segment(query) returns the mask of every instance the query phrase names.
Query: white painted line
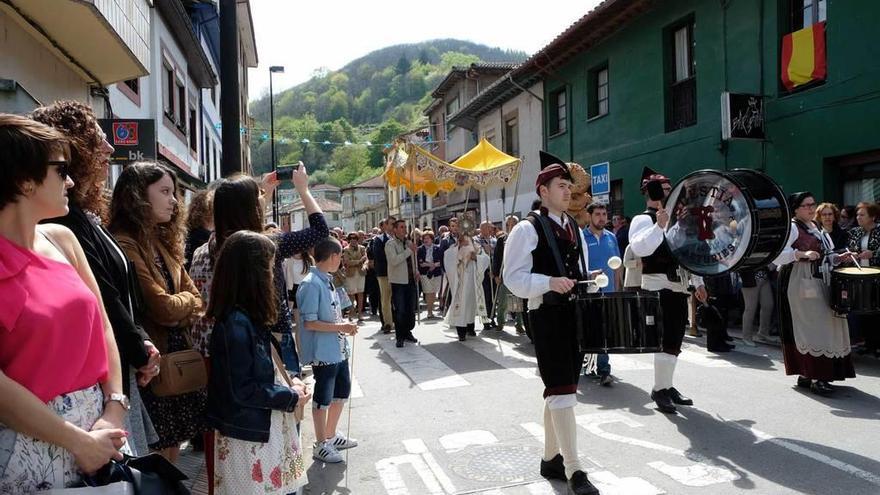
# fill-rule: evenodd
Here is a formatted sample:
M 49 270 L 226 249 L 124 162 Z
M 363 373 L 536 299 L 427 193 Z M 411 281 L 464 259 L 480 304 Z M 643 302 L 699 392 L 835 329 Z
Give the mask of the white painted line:
M 480 446 L 493 444 L 498 442 L 497 437 L 489 431 L 481 430 L 468 431 L 450 434 L 440 437 L 439 441 L 448 454 L 460 451 L 470 446 Z
M 481 337 L 469 339 L 462 344 L 480 354 L 490 360 L 523 378 L 530 379 L 538 379 L 539 377 L 536 358 L 523 353 L 517 350 L 513 344 L 499 339 L 491 339 Z
M 724 420 L 726 419 L 718 417 L 726 424 L 751 433 L 758 439 L 755 443 L 768 442 L 827 465 L 877 486 L 880 486 L 880 476 L 839 460 L 786 440 L 780 439 L 756 429 L 752 427 L 746 426 L 734 421 Z
M 454 494 L 456 490 L 451 480 L 433 456 L 428 450 L 424 442 L 420 439 L 409 439 L 403 441 L 405 447 L 410 454 L 416 454 L 421 455 L 425 463 L 431 471 L 436 479 L 442 486 L 444 490 L 447 494 Z
M 381 481 L 388 495 L 409 495 L 410 491 L 407 488 L 400 471 L 399 466 L 409 464 L 413 467 L 420 478 L 426 490 L 419 489 L 414 493 L 430 495 L 445 495 L 443 489 L 421 456 L 414 454 L 407 454 L 394 457 L 382 459 L 375 464 Z
M 621 354 L 612 354 L 610 357 L 610 364 L 612 369 L 612 373 L 615 373 L 619 371 L 632 371 L 653 370 L 653 364 L 649 362 L 643 361 L 633 356 L 629 356 Z
M 735 364 L 722 358 L 716 354 L 710 353 L 695 345 L 691 345 L 683 349 L 678 358 L 683 361 L 700 366 L 712 368 L 727 368 L 734 367 Z
M 381 334 L 375 338 L 385 353 L 389 355 L 411 380 L 415 384 L 423 391 L 467 386 L 471 384 L 463 378 L 428 351 L 418 345 L 408 344 L 402 348 L 397 348 L 394 341 L 388 339 Z
M 644 426 L 630 417 L 615 411 L 576 416 L 576 423 L 599 437 L 633 446 L 644 448 L 688 459 L 697 464 L 686 467 L 677 467 L 669 465 L 661 461 L 648 463 L 649 466 L 665 474 L 676 481 L 687 486 L 701 487 L 733 481 L 740 479 L 740 475 L 722 466 L 718 466 L 710 459 L 696 452 L 688 451 L 604 431 L 601 426 L 605 424 L 620 423 L 633 428 Z
M 364 397 L 364 394 L 356 378 L 352 377 L 351 382 L 351 390 L 350 397 L 351 399 Z
M 527 485 L 528 493 L 531 495 L 554 495 L 558 492 L 554 488 L 548 481 L 543 480 L 536 483 L 531 484 Z
M 636 477 L 619 478 L 609 471 L 599 471 L 590 474 L 589 476 L 594 485 L 598 488 L 603 495 L 661 495 L 666 493 L 664 491 L 652 485 L 646 480 Z

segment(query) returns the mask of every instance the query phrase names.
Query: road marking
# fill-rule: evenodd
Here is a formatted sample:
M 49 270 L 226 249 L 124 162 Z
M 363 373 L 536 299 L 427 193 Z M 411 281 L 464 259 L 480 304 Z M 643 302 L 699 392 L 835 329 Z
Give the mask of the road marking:
M 653 370 L 653 364 L 631 357 L 620 354 L 615 354 L 610 356 L 610 364 L 612 368 L 612 372 L 626 371 L 630 371 Z
M 725 419 L 720 416 L 718 416 L 724 423 L 753 434 L 757 439 L 755 445 L 764 442 L 768 442 L 827 465 L 863 480 L 877 486 L 880 486 L 880 476 L 839 460 L 786 440 L 778 438 L 774 436 L 751 427 L 743 425 L 735 421 Z M 705 414 L 709 414 L 708 412 L 699 410 Z
M 447 494 L 451 494 L 457 492 L 450 478 L 444 472 L 439 464 L 433 456 L 428 450 L 424 442 L 420 439 L 409 439 L 403 441 L 405 447 L 410 454 L 420 455 L 433 474 L 436 480 L 440 483 Z
M 489 431 L 481 430 L 468 431 L 450 434 L 440 437 L 439 441 L 448 454 L 460 451 L 471 446 L 480 446 L 493 444 L 498 442 L 497 437 Z
M 415 384 L 421 389 L 425 391 L 458 387 L 471 385 L 463 378 L 428 351 L 417 345 L 408 344 L 402 348 L 397 348 L 393 340 L 388 339 L 384 334 L 377 334 L 375 338 L 385 353 L 389 355 L 411 380 Z
M 608 432 L 602 429 L 601 425 L 613 423 L 620 423 L 633 428 L 643 427 L 642 424 L 629 417 L 617 412 L 607 412 L 584 415 L 580 415 L 576 417 L 577 424 L 599 437 L 618 442 L 661 452 L 668 454 L 686 458 L 696 463 L 696 465 L 681 467 L 672 466 L 662 461 L 647 463 L 652 468 L 687 486 L 701 487 L 733 481 L 740 479 L 740 475 L 724 467 L 716 465 L 712 460 L 698 453 L 675 448 Z
M 481 337 L 480 338 L 468 340 L 462 343 L 467 347 L 499 365 L 523 378 L 530 379 L 535 379 L 539 378 L 537 365 L 537 359 L 516 349 L 515 345 L 500 339 L 492 339 Z
M 716 354 L 710 353 L 695 345 L 690 345 L 682 351 L 678 357 L 680 360 L 704 367 L 715 368 L 727 368 L 734 367 L 735 364 L 720 357 Z
M 652 485 L 646 480 L 636 477 L 619 478 L 609 471 L 599 471 L 589 474 L 590 479 L 603 495 L 661 495 L 666 493 L 665 491 Z
M 380 480 L 388 495 L 409 495 L 410 491 L 407 488 L 400 471 L 399 466 L 408 464 L 413 467 L 427 490 L 427 491 L 418 490 L 417 493 L 425 493 L 429 495 L 444 495 L 445 493 L 441 485 L 437 480 L 430 469 L 421 456 L 414 454 L 408 454 L 382 459 L 376 462 L 376 468 L 379 474 Z
M 350 397 L 351 399 L 364 397 L 364 394 L 356 378 L 352 377 L 351 380 L 351 388 Z

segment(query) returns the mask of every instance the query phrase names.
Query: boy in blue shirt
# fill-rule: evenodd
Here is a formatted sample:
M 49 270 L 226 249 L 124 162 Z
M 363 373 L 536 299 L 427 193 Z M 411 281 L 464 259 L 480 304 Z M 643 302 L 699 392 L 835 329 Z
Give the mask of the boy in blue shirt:
M 313 397 L 313 416 L 316 441 L 312 457 L 323 462 L 337 463 L 343 460 L 339 450 L 357 446 L 357 441 L 346 437 L 336 429 L 345 403 L 350 396 L 351 380 L 348 365 L 350 350 L 346 335 L 356 335 L 358 324 L 344 322 L 341 313 L 341 306 L 330 274 L 340 267 L 343 246 L 335 239 L 329 237 L 315 244 L 314 251 L 315 264 L 299 286 L 296 296 L 301 318 L 301 359 L 304 364 L 311 364 L 316 382 Z

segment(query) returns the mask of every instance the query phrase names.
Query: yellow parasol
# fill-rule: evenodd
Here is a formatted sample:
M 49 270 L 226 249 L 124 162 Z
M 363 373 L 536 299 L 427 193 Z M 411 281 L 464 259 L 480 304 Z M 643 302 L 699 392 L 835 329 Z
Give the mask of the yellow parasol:
M 474 187 L 481 190 L 493 185 L 505 186 L 516 181 L 521 163 L 520 159 L 506 154 L 496 148 L 484 138 L 472 149 L 451 164 L 444 161 L 418 146 L 400 143 L 389 155 L 388 165 L 384 174 L 389 186 L 394 187 L 403 186 L 412 193 L 426 193 L 433 196 L 440 192 L 448 192 L 458 189 Z

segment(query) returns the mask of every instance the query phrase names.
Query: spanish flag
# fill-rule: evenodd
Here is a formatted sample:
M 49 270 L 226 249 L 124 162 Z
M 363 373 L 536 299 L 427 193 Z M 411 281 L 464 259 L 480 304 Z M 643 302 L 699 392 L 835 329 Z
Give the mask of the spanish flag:
M 786 89 L 791 90 L 797 87 L 816 80 L 824 80 L 826 76 L 825 22 L 824 21 L 784 36 L 782 46 L 782 55 L 781 78 Z

